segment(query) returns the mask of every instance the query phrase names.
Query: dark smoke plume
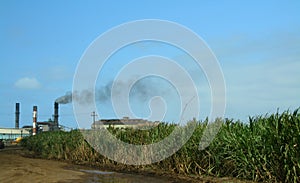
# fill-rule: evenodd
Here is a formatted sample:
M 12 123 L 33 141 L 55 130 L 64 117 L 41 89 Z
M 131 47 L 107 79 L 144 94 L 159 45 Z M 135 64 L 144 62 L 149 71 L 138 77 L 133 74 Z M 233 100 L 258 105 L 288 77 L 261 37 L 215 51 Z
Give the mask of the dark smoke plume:
M 63 104 L 71 103 L 72 101 L 72 93 L 71 92 L 67 92 L 65 95 L 60 97 L 55 100 L 56 103 Z
M 140 80 L 133 85 L 130 92 L 129 97 L 142 101 L 146 101 L 150 99 L 151 97 L 156 96 L 163 96 L 161 97 L 168 95 L 170 88 L 170 86 L 166 86 L 166 83 L 161 82 L 161 81 L 149 78 L 145 78 L 145 79 Z M 81 104 L 88 104 L 92 102 L 93 94 L 92 90 L 81 90 L 83 91 L 68 92 L 63 96 L 57 98 L 55 102 L 59 103 L 60 104 L 67 104 L 72 102 L 72 100 L 76 100 L 77 101 Z M 109 101 L 111 98 L 111 94 L 113 81 L 106 84 L 106 85 L 96 89 L 95 93 L 95 97 L 96 101 L 102 102 Z M 116 86 L 114 86 L 117 92 L 114 94 L 118 95 L 114 97 L 117 97 L 121 93 L 124 88 L 129 86 L 129 82 L 121 82 L 121 81 L 114 84 Z
M 76 91 L 73 93 L 71 92 L 67 92 L 65 95 L 58 98 L 54 101 L 60 104 L 67 104 L 72 102 L 72 100 L 75 100 L 82 104 L 87 104 L 92 102 L 92 94 L 93 94 L 91 90 L 84 90 L 80 91 Z

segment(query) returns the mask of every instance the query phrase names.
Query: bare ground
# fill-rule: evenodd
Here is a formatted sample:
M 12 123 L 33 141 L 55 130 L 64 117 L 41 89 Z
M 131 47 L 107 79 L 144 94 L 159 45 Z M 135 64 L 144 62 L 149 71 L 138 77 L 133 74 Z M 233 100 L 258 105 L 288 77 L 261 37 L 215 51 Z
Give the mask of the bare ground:
M 222 182 L 247 182 L 231 178 L 198 177 L 183 176 L 158 172 L 137 172 L 125 171 L 115 170 L 119 172 L 108 172 L 98 171 L 87 166 L 75 165 L 71 163 L 53 160 L 49 160 L 33 158 L 29 158 L 23 150 L 19 147 L 8 147 L 5 149 L 0 149 L 0 183 L 9 183 L 13 182 L 17 183 L 38 182 L 59 182 L 63 183 L 72 182 L 93 183 L 94 182 L 114 182 L 118 183 L 127 182 L 125 183 L 134 182 L 158 182 L 162 183 L 181 182 Z M 112 167 L 103 168 L 103 169 L 112 171 Z
M 21 182 L 54 182 L 67 181 L 78 180 L 82 178 L 85 174 L 84 172 L 69 170 L 65 168 L 68 164 L 64 162 L 53 161 L 49 160 L 38 159 L 28 158 L 22 156 L 22 152 L 20 149 L 12 148 L 8 148 L 0 150 L 0 182 L 5 183 L 5 182 L 9 183 L 14 182 L 16 183 Z

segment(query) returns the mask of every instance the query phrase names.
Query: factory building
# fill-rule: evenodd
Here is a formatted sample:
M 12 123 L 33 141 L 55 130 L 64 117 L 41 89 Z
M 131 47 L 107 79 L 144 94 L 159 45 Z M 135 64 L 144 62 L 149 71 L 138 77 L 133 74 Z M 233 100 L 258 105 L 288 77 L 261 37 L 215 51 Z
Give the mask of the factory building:
M 13 128 L 0 128 L 0 139 L 8 140 L 12 140 L 18 138 L 18 137 L 22 137 L 29 136 L 31 134 L 31 130 L 33 129 L 29 128 L 17 128 L 19 129 Z
M 0 126 L 0 139 L 9 140 L 13 140 L 19 137 L 23 137 L 31 135 L 35 135 L 38 133 L 45 131 L 50 131 L 59 130 L 58 119 L 58 110 L 59 108 L 58 103 L 54 102 L 54 120 L 45 121 L 43 122 L 39 122 L 37 121 L 38 117 L 38 111 L 37 106 L 33 106 L 33 118 L 32 125 L 28 125 L 24 126 L 21 128 L 19 128 L 20 122 L 20 103 L 16 103 L 15 110 L 15 128 L 1 128 Z
M 102 119 L 94 122 L 91 126 L 92 129 L 99 129 L 111 127 L 116 128 L 128 128 L 141 129 L 141 128 L 157 126 L 159 123 L 158 121 L 154 122 L 142 119 L 132 119 L 128 117 L 124 117 L 121 119 Z
M 15 108 L 15 128 L 0 128 L 0 139 L 8 140 L 12 140 L 17 138 L 20 137 L 29 136 L 32 132 L 32 128 L 27 126 L 28 127 L 24 126 L 23 128 L 19 128 L 20 110 L 20 103 L 16 103 Z

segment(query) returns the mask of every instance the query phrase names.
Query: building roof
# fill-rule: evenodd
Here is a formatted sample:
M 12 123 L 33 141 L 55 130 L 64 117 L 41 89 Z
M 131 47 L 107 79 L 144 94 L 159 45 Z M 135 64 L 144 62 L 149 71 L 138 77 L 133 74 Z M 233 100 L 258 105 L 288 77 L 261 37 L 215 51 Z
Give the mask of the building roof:
M 147 120 L 141 119 L 131 119 L 127 117 L 125 117 L 121 119 L 103 119 L 96 121 L 92 124 L 92 128 L 95 128 L 95 124 L 97 127 L 98 125 L 103 126 L 109 126 L 109 125 L 113 126 L 117 126 L 123 125 L 128 127 L 129 126 L 150 126 L 158 124 L 157 122 L 152 122 Z

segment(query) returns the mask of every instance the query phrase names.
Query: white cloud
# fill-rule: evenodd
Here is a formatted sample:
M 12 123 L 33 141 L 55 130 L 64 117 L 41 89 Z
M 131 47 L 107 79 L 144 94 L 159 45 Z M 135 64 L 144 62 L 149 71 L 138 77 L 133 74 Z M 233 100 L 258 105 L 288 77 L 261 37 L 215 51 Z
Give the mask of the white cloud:
M 37 89 L 41 87 L 41 85 L 37 79 L 35 78 L 34 78 L 25 77 L 21 78 L 15 82 L 14 86 L 21 89 Z

